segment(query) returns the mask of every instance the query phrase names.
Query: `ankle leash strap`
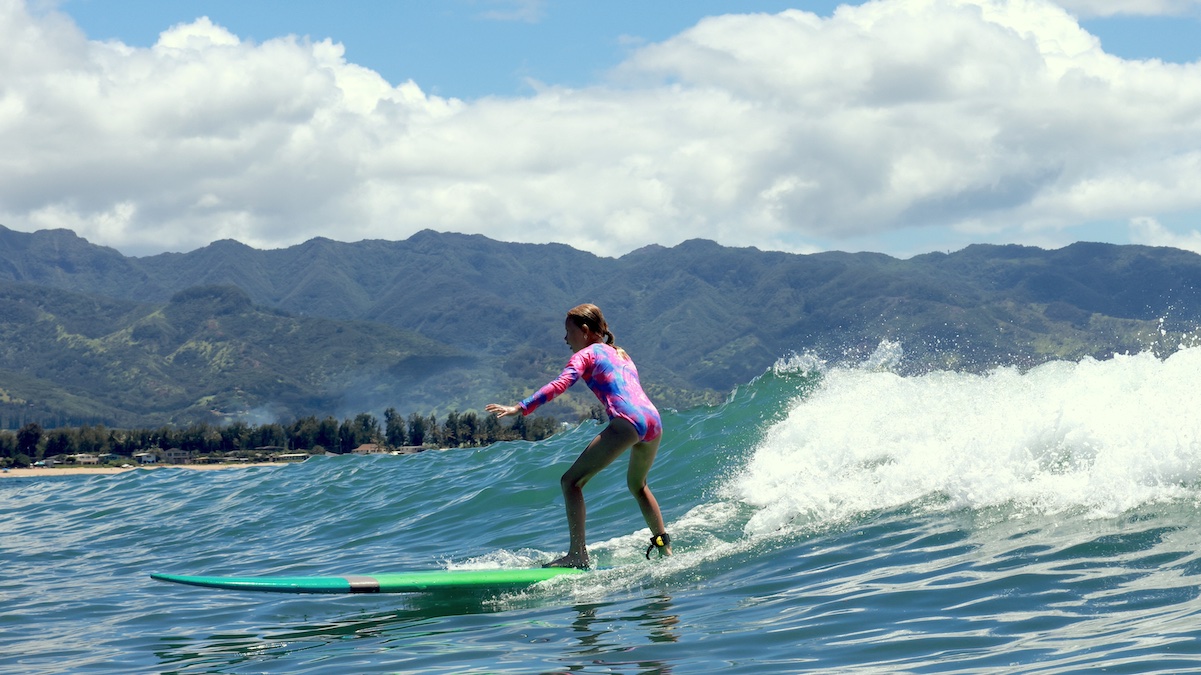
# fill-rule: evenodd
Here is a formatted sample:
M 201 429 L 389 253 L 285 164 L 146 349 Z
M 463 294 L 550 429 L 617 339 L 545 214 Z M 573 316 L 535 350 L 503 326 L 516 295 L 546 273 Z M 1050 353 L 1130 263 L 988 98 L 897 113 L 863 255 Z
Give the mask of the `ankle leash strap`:
M 670 536 L 665 532 L 660 534 L 652 536 L 650 539 L 651 542 L 646 551 L 646 557 L 649 561 L 651 551 L 657 547 L 660 548 L 668 546 L 671 542 Z

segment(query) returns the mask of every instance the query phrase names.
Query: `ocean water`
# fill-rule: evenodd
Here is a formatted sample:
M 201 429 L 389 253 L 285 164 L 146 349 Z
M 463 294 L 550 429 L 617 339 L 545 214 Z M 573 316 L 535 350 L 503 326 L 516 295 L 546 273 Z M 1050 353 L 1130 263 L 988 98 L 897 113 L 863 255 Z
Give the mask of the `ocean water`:
M 666 414 L 666 439 L 650 480 L 670 525 L 677 556 L 648 562 L 641 556 L 647 537 L 618 463 L 588 485 L 590 551 L 603 570 L 497 596 L 368 595 L 316 596 L 214 591 L 152 581 L 149 572 L 215 575 L 330 575 L 442 568 L 529 567 L 563 552 L 567 540 L 557 477 L 597 429 L 591 422 L 545 441 L 394 456 L 315 458 L 298 465 L 207 471 L 165 468 L 105 476 L 0 479 L 0 672 L 7 673 L 1141 673 L 1201 672 L 1201 347 L 1159 358 L 1146 354 L 971 374 L 948 372 L 903 377 L 891 371 L 895 346 L 885 344 L 867 363 L 829 365 L 809 356 L 786 359 L 715 407 Z

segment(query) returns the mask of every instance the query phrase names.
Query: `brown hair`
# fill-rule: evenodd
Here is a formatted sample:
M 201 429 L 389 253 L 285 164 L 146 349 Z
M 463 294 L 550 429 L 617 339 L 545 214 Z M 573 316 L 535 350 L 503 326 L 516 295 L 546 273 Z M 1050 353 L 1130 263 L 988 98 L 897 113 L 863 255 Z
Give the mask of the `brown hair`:
M 628 358 L 624 350 L 615 344 L 615 336 L 611 331 L 599 307 L 593 304 L 585 303 L 577 306 L 568 311 L 567 318 L 580 328 L 587 328 L 593 332 L 601 335 L 605 343 L 612 346 L 624 357 Z

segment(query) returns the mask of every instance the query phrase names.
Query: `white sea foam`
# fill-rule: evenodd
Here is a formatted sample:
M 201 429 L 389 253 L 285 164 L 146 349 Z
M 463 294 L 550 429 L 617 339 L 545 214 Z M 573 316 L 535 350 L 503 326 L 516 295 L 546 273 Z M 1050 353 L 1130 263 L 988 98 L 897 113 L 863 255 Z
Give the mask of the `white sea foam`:
M 1004 367 L 981 376 L 947 371 L 906 378 L 879 368 L 889 359 L 873 360 L 873 368 L 829 368 L 815 393 L 797 402 L 786 418 L 769 429 L 746 468 L 725 487 L 725 497 L 756 509 L 745 528 L 752 535 L 847 518 L 865 512 L 922 502 L 948 509 L 980 509 L 1003 504 L 1050 514 L 1073 509 L 1104 518 L 1150 502 L 1201 496 L 1201 348 L 1193 346 L 1161 360 L 1150 354 L 1121 355 L 1108 359 L 1049 363 L 1026 372 Z

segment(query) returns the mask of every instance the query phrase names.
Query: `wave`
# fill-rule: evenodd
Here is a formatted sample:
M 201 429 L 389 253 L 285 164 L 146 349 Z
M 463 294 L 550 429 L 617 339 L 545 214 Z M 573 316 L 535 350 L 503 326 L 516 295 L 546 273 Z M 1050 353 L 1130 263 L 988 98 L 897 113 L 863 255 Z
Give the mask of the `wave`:
M 769 425 L 745 462 L 721 488 L 722 498 L 753 510 L 742 528 L 750 536 L 818 527 L 863 513 L 916 504 L 937 510 L 1006 508 L 1010 514 L 1078 512 L 1091 517 L 1111 517 L 1144 504 L 1197 498 L 1201 467 L 1201 397 L 1196 382 L 1201 369 L 1201 348 L 1185 348 L 1163 359 L 1147 353 L 1076 362 L 1051 362 L 1027 371 L 1000 367 L 982 375 L 945 371 L 916 376 L 895 375 L 874 358 L 862 365 L 820 368 L 820 379 L 805 396 L 793 400 L 783 419 Z

